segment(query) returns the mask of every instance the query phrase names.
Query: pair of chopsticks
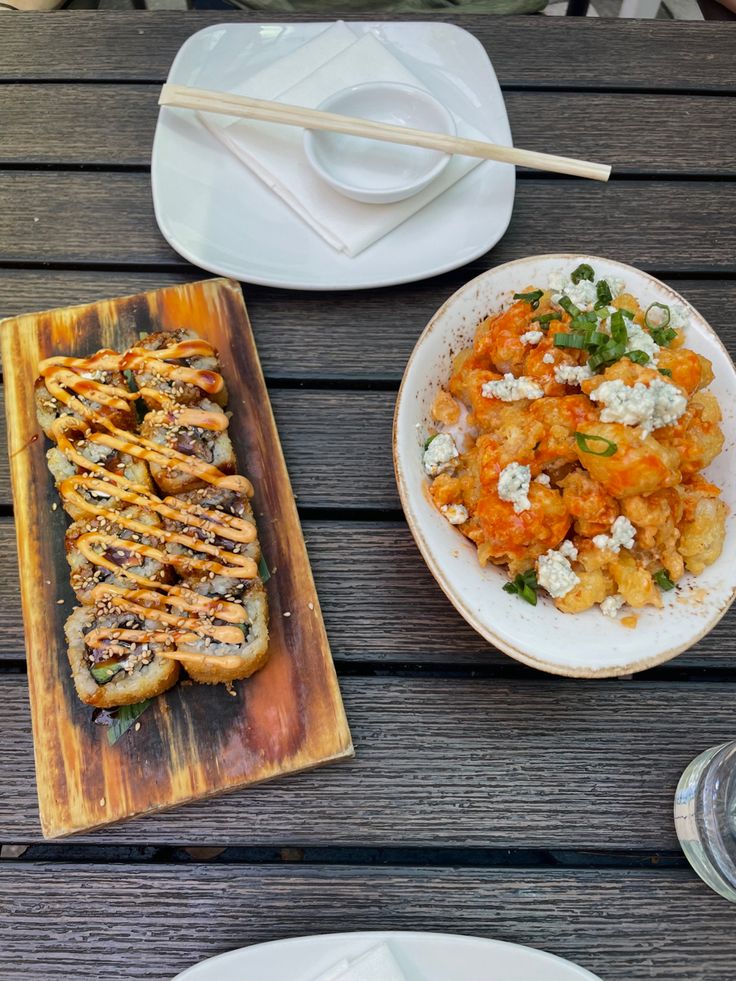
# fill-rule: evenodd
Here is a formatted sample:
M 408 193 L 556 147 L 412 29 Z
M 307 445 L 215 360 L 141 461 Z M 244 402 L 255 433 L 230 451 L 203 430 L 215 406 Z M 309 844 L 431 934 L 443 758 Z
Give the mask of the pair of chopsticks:
M 166 83 L 162 88 L 158 105 L 239 117 L 299 127 L 312 130 L 323 130 L 388 142 L 437 150 L 447 153 L 488 159 L 535 169 L 607 182 L 611 172 L 610 166 L 582 160 L 425 131 L 265 100 Z

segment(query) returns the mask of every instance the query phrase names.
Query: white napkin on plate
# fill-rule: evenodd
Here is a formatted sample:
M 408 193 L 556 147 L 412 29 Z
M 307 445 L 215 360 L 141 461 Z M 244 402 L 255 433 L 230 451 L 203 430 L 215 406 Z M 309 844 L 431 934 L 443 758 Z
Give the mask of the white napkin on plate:
M 314 981 L 407 981 L 406 977 L 400 968 L 387 945 L 381 944 L 369 950 L 358 958 L 352 961 L 344 959 L 339 962 L 312 980 Z
M 360 203 L 344 197 L 328 185 L 312 171 L 302 148 L 303 130 L 295 127 L 201 114 L 202 120 L 214 135 L 325 240 L 336 250 L 355 256 L 399 225 L 481 163 L 477 158 L 454 156 L 441 175 L 420 193 L 402 201 L 385 205 Z M 377 80 L 399 82 L 427 88 L 370 32 L 358 38 L 345 23 L 338 22 L 290 54 L 268 66 L 237 87 L 236 93 L 314 108 L 334 92 L 351 85 Z M 488 139 L 463 120 L 455 117 L 458 135 L 474 139 Z

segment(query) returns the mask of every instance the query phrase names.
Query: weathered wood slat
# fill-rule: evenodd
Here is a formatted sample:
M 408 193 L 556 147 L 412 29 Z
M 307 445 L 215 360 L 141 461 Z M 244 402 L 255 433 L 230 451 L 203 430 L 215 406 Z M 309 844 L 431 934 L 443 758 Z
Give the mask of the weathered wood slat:
M 384 845 L 644 849 L 676 849 L 671 807 L 678 778 L 694 754 L 733 737 L 733 685 L 711 683 L 587 682 L 547 679 L 518 681 L 383 677 L 342 677 L 341 687 L 356 749 L 356 759 L 328 768 L 84 834 L 83 840 L 135 843 L 234 845 Z M 26 678 L 0 673 L 0 783 L 4 801 L 0 814 L 0 841 L 25 843 L 39 839 Z
M 442 593 L 426 567 L 405 523 L 324 521 L 304 521 L 304 532 L 333 655 L 338 662 L 358 661 L 403 664 L 437 663 L 447 667 L 515 665 L 508 657 L 489 645 L 465 623 Z M 0 520 L 0 660 L 23 658 L 23 629 L 18 591 L 15 540 L 11 518 Z M 709 636 L 672 662 L 672 668 L 736 668 L 736 606 L 728 613 Z
M 400 508 L 391 459 L 391 427 L 395 393 L 385 392 L 274 389 L 270 394 L 293 486 L 300 506 L 334 508 Z M 7 451 L 0 452 L 0 505 L 12 504 Z M 4 417 L 0 426 L 0 447 L 7 447 L 6 425 Z M 0 393 L 0 411 L 5 403 Z
M 118 865 L 113 870 L 98 866 L 4 863 L 0 873 L 0 905 L 6 911 L 0 922 L 0 978 L 15 981 L 20 963 L 37 978 L 62 981 L 108 976 L 124 981 L 164 981 L 201 959 L 249 944 L 302 935 L 386 929 L 449 932 L 482 936 L 541 948 L 570 959 L 610 981 L 732 981 L 735 951 L 731 908 L 685 868 L 652 872 L 637 870 L 426 869 L 333 867 L 192 865 L 187 867 Z M 114 914 L 105 918 L 103 942 L 99 926 L 101 903 L 114 893 Z
M 515 85 L 627 88 L 733 91 L 733 27 L 730 23 L 646 22 L 580 19 L 572 23 L 562 19 L 454 15 L 435 19 L 457 24 L 474 34 L 487 49 L 501 83 Z M 323 15 L 276 17 L 256 13 L 186 12 L 145 12 L 74 11 L 72 17 L 40 19 L 38 24 L 16 17 L 3 26 L 3 56 L 0 66 L 0 79 L 27 81 L 35 79 L 163 81 L 176 52 L 187 38 L 207 25 L 270 20 L 323 21 Z M 382 14 L 380 19 L 427 20 L 426 15 L 389 17 Z M 345 19 L 366 19 L 349 15 Z
M 479 262 L 436 278 L 390 290 L 374 290 L 357 293 L 329 293 L 322 296 L 295 291 L 279 291 L 245 283 L 243 288 L 264 370 L 269 379 L 372 380 L 400 381 L 407 359 L 422 329 L 443 301 L 470 278 L 482 271 Z M 0 319 L 24 312 L 91 301 L 193 280 L 202 277 L 198 269 L 175 273 L 36 270 L 0 268 Z M 736 303 L 736 281 L 669 280 L 670 284 L 692 302 L 715 327 L 729 348 L 736 351 L 736 325 L 728 312 Z M 370 330 L 356 329 L 356 323 L 369 324 Z
M 487 257 L 494 263 L 532 253 L 571 251 L 610 255 L 647 268 L 681 272 L 736 272 L 736 227 L 730 217 L 736 210 L 736 183 L 709 181 L 695 183 L 639 181 L 602 184 L 573 180 L 530 179 L 518 182 L 514 213 L 508 232 Z M 47 262 L 95 265 L 111 263 L 128 264 L 185 264 L 161 237 L 154 220 L 148 173 L 50 172 L 21 171 L 0 173 L 0 206 L 3 216 L 3 239 L 0 248 L 0 262 L 27 263 Z
M 262 364 L 268 379 L 399 381 L 416 339 L 437 308 L 458 288 L 487 265 L 487 260 L 480 261 L 433 279 L 388 290 L 323 294 L 276 290 L 245 284 L 243 288 Z M 20 313 L 98 300 L 198 279 L 202 273 L 194 267 L 183 273 L 36 270 L 0 268 L 0 319 Z M 719 333 L 730 350 L 736 354 L 736 324 L 730 312 L 736 305 L 736 280 L 701 281 L 669 279 L 669 283 L 695 305 Z
M 614 177 L 619 173 L 667 174 L 724 176 L 736 174 L 732 135 L 736 130 L 736 99 L 695 96 L 577 92 L 509 92 L 504 96 L 516 145 L 547 152 L 553 143 L 555 152 L 578 157 L 604 160 L 614 166 Z M 19 84 L 13 87 L 0 136 L 0 164 L 59 164 L 148 166 L 158 111 L 159 86 L 129 85 Z M 682 135 L 697 124 L 698 140 L 683 140 Z M 657 139 L 652 139 L 652 119 L 657 118 Z M 605 120 L 605 126 L 591 125 L 591 120 Z

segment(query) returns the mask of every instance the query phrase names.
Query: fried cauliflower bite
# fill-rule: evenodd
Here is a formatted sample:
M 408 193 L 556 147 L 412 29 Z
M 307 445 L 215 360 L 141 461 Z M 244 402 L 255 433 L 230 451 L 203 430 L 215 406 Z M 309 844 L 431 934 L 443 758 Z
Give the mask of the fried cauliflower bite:
M 677 549 L 680 534 L 677 527 L 683 515 L 683 501 L 681 487 L 679 486 L 655 492 L 646 496 L 637 495 L 621 501 L 623 513 L 636 528 L 636 539 L 638 548 L 652 553 L 653 560 L 651 564 L 653 571 L 663 567 L 672 581 L 677 581 L 684 572 L 684 562 Z
M 574 519 L 574 529 L 576 533 L 587 538 L 607 533 L 619 512 L 618 504 L 594 478 L 583 469 L 576 469 L 557 482 L 562 489 L 563 500 Z
M 516 514 L 511 502 L 501 500 L 495 492 L 489 491 L 478 500 L 477 510 L 482 540 L 475 539 L 481 565 L 485 565 L 489 560 L 495 563 L 508 563 L 511 576 L 522 569 L 528 569 L 540 555 L 560 544 L 569 530 L 571 518 L 558 491 L 537 483 L 532 483 L 528 495 L 531 508 Z
M 672 381 L 685 390 L 688 396 L 693 395 L 696 391 L 705 387 L 714 379 L 711 362 L 706 358 L 688 349 L 682 348 L 678 350 L 662 347 L 657 356 L 657 367 L 670 372 Z
M 718 496 L 718 489 L 704 481 L 698 481 L 684 488 L 684 510 L 683 519 L 679 525 L 680 539 L 677 547 L 688 571 L 697 575 L 718 559 L 722 551 L 726 531 L 725 524 L 729 508 Z
M 535 448 L 544 435 L 544 429 L 540 424 L 530 419 L 525 402 L 510 403 L 497 410 L 494 429 L 477 437 L 476 446 L 479 454 L 480 480 L 484 486 L 495 488 L 500 472 L 513 461 L 527 466 L 533 463 Z
M 460 420 L 461 412 L 460 406 L 450 393 L 443 389 L 439 389 L 431 408 L 431 414 L 434 421 L 444 425 L 453 426 Z
M 622 358 L 608 367 L 600 374 L 595 375 L 581 383 L 582 390 L 587 396 L 605 382 L 618 380 L 629 386 L 633 387 L 638 382 L 646 384 L 655 379 L 663 379 L 657 369 L 636 364 L 627 358 Z
M 618 554 L 612 555 L 607 565 L 606 570 L 611 576 L 617 586 L 617 592 L 623 596 L 626 603 L 635 608 L 639 608 L 649 605 L 661 608 L 663 604 L 660 592 L 653 580 L 651 574 L 629 551 L 622 549 Z
M 720 425 L 722 418 L 720 407 L 714 395 L 706 391 L 698 391 L 692 396 L 684 413 L 675 425 L 661 428 L 656 431 L 657 440 L 663 445 L 671 448 L 676 451 L 679 457 L 679 468 L 684 476 L 692 475 L 708 466 L 719 454 L 723 448 L 724 438 Z
M 671 447 L 661 445 L 652 435 L 642 438 L 639 429 L 619 423 L 604 423 L 596 422 L 586 424 L 585 434 L 615 444 L 616 452 L 609 456 L 602 456 L 595 452 L 587 452 L 575 443 L 576 456 L 581 464 L 603 487 L 613 497 L 622 498 L 651 493 L 656 490 L 673 486 L 681 480 L 678 468 L 679 456 Z M 606 443 L 590 439 L 586 444 L 594 451 Z
M 580 355 L 575 352 L 555 347 L 551 336 L 547 336 L 538 345 L 529 347 L 523 368 L 523 374 L 530 378 L 542 388 L 546 396 L 564 396 L 568 390 L 566 385 L 557 381 L 555 375 L 555 369 L 562 365 L 579 366 L 581 362 Z M 554 357 L 554 362 L 544 361 L 545 357 Z
M 581 430 L 588 431 L 589 425 L 598 420 L 599 412 L 590 400 L 581 394 L 559 397 L 548 397 L 535 400 L 529 407 L 528 416 L 542 426 L 542 434 L 535 456 L 542 466 L 556 467 L 565 462 L 572 462 L 577 459 L 574 433 Z
M 566 595 L 555 600 L 555 606 L 563 613 L 578 613 L 602 602 L 608 596 L 615 592 L 615 586 L 612 579 L 601 569 L 588 571 L 575 569 L 579 582 Z
M 495 316 L 488 317 L 480 324 L 474 340 L 473 349 L 476 355 L 482 357 L 489 366 L 493 366 L 502 374 L 510 372 L 517 376 L 521 375 L 528 348 L 521 340 L 521 336 L 530 329 L 531 305 L 525 301 L 517 301 L 507 310 Z

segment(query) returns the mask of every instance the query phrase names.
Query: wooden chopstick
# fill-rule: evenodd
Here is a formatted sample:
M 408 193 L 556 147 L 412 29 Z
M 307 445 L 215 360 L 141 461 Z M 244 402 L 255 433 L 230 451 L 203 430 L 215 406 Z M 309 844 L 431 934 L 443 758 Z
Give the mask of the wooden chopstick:
M 610 166 L 583 160 L 425 131 L 265 100 L 166 83 L 162 88 L 159 100 L 159 105 L 227 115 L 317 130 L 323 130 L 395 143 L 438 150 L 446 153 L 482 158 L 600 181 L 608 181 L 611 171 Z

